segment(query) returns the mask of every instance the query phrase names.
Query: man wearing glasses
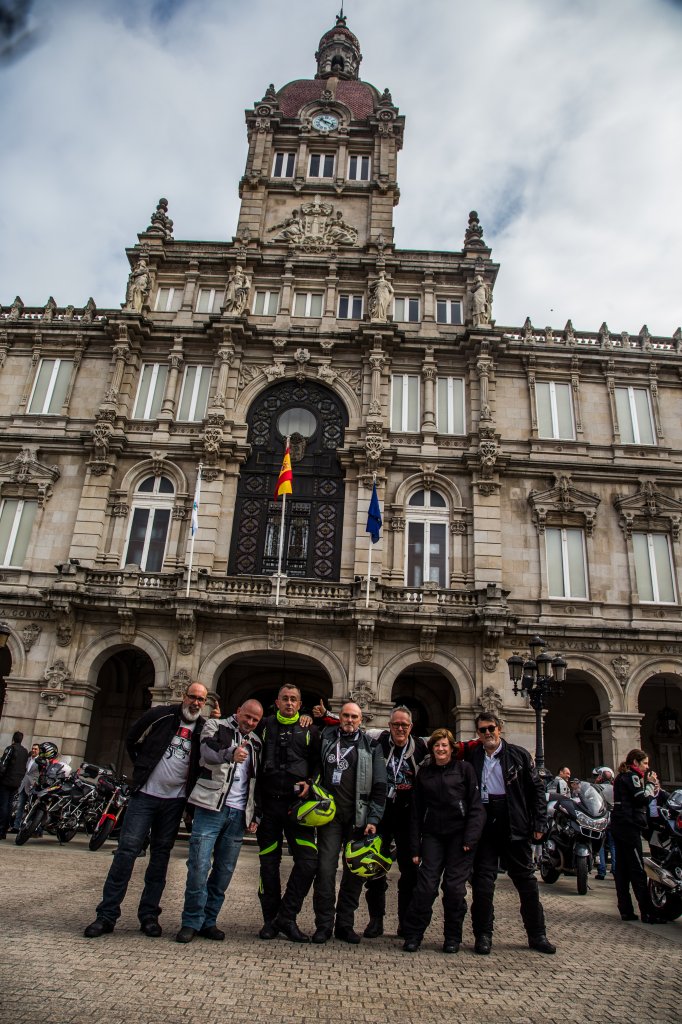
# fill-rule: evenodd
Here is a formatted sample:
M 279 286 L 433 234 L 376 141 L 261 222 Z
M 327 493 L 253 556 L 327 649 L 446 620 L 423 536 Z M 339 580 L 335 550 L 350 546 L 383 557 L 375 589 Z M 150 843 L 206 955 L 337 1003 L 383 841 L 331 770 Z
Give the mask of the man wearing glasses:
M 132 796 L 126 809 L 118 845 L 104 886 L 102 899 L 96 910 L 97 918 L 83 931 L 86 938 L 97 938 L 114 930 L 137 857 L 142 851 L 146 837 L 150 832 L 149 860 L 138 910 L 141 931 L 150 938 L 159 937 L 163 932 L 158 920 L 161 912 L 160 900 L 165 887 L 168 863 L 187 798 L 198 778 L 200 738 L 206 719 L 200 716 L 208 697 L 207 688 L 199 682 L 192 682 L 187 688 L 180 704 L 155 706 L 148 711 L 131 727 L 126 739 L 126 749 L 133 763 Z M 220 716 L 217 705 L 210 717 Z
M 530 754 L 522 747 L 508 743 L 501 737 L 501 721 L 494 713 L 482 712 L 476 718 L 476 728 L 480 743 L 467 749 L 465 755 L 476 771 L 482 801 L 486 810 L 486 824 L 475 854 L 472 883 L 473 900 L 471 912 L 476 954 L 485 955 L 491 952 L 494 914 L 493 899 L 498 866 L 501 861 L 519 894 L 521 915 L 527 934 L 529 947 L 541 953 L 554 954 L 557 948 L 546 938 L 545 921 L 532 859 L 532 841 L 539 842 L 546 828 L 546 804 L 544 786 L 536 771 Z

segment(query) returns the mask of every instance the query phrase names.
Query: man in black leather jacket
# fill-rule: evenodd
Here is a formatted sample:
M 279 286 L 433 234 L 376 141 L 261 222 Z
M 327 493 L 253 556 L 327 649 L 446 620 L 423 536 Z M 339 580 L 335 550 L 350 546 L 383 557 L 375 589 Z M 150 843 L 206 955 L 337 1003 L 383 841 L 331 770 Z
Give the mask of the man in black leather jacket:
M 556 950 L 546 937 L 544 913 L 540 900 L 532 857 L 532 842 L 540 840 L 546 828 L 546 804 L 544 787 L 527 750 L 502 740 L 500 719 L 493 713 L 483 712 L 476 717 L 476 729 L 481 742 L 465 750 L 465 756 L 475 770 L 486 814 L 486 824 L 475 855 L 472 885 L 473 899 L 471 913 L 476 953 L 483 955 L 491 952 L 494 915 L 493 900 L 498 866 L 501 860 L 519 894 L 521 915 L 528 937 L 529 947 L 539 952 L 553 954 Z
M 126 740 L 126 747 L 133 763 L 132 795 L 125 813 L 119 841 L 104 887 L 102 900 L 96 909 L 97 917 L 84 931 L 85 938 L 97 938 L 112 931 L 121 913 L 120 906 L 125 896 L 135 862 L 151 829 L 150 854 L 138 910 L 141 931 L 149 937 L 159 937 L 162 932 L 158 919 L 161 912 L 159 903 L 165 886 L 168 863 L 186 802 L 199 774 L 199 741 L 205 719 L 200 715 L 209 693 L 203 684 L 193 681 L 187 688 L 181 704 L 153 707 L 132 726 Z

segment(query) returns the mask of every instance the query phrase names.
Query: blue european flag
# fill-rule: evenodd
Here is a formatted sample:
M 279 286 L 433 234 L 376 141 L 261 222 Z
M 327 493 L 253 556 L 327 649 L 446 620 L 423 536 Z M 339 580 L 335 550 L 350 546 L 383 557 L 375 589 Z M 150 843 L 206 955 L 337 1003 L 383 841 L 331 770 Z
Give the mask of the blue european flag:
M 366 532 L 370 533 L 373 544 L 380 540 L 380 532 L 382 525 L 382 519 L 376 484 L 374 481 L 372 495 L 369 507 L 366 529 Z

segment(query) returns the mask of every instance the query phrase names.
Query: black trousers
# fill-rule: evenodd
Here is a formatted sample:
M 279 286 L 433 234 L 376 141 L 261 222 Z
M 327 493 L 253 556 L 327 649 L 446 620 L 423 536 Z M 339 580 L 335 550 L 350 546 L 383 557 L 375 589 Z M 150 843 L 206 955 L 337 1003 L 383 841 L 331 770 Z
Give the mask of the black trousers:
M 344 862 L 342 878 L 336 899 L 336 879 L 339 857 L 348 840 L 363 833 L 355 828 L 353 809 L 345 816 L 337 809 L 336 816 L 331 822 L 318 829 L 317 835 L 319 852 L 318 869 L 314 882 L 313 901 L 316 928 L 322 928 L 331 933 L 335 924 L 343 928 L 352 928 L 363 884 L 362 878 L 350 872 Z
M 612 835 L 616 852 L 614 871 L 618 909 L 621 914 L 633 914 L 634 910 L 630 890 L 632 886 L 641 915 L 648 916 L 654 912 L 650 902 L 646 875 L 643 864 L 642 839 L 637 831 L 628 836 Z
M 534 870 L 531 840 L 511 840 L 508 811 L 505 799 L 491 801 L 486 805 L 487 819 L 482 836 L 475 853 L 472 883 L 472 903 L 471 916 L 474 935 L 492 934 L 494 925 L 494 892 L 499 863 L 505 868 L 519 895 L 521 916 L 528 936 L 535 937 L 545 933 L 545 920 Z
M 462 938 L 462 925 L 466 910 L 466 883 L 472 873 L 473 853 L 462 850 L 463 835 L 461 831 L 450 835 L 423 835 L 421 847 L 421 863 L 418 869 L 417 884 L 406 915 L 403 930 L 406 938 L 420 941 L 431 920 L 433 906 L 442 877 L 445 938 L 460 943 Z
M 418 868 L 412 861 L 409 839 L 409 808 L 397 808 L 387 805 L 387 810 L 378 830 L 384 842 L 384 851 L 388 850 L 393 841 L 396 846 L 396 857 L 399 874 L 397 886 L 398 898 L 398 920 L 402 930 L 410 902 L 417 884 Z M 384 917 L 386 910 L 386 894 L 388 887 L 388 876 L 383 875 L 366 883 L 365 895 L 370 917 Z
M 265 796 L 263 802 L 263 816 L 257 831 L 260 866 L 259 895 L 264 921 L 270 921 L 277 915 L 286 920 L 294 920 L 299 912 L 312 884 L 317 869 L 318 853 L 314 829 L 301 825 L 288 813 L 290 805 L 286 799 Z M 280 869 L 284 837 L 288 844 L 294 861 L 283 897 L 281 893 Z

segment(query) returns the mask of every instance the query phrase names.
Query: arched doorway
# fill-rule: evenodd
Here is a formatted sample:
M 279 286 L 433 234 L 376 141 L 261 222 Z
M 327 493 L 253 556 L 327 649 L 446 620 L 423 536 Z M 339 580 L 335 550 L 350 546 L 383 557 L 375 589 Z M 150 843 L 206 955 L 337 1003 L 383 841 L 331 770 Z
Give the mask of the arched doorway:
M 435 728 L 445 727 L 455 731 L 457 718 L 456 699 L 451 682 L 436 667 L 419 662 L 400 672 L 393 685 L 391 695 L 394 705 L 403 704 L 412 711 L 415 735 L 428 736 Z
M 604 756 L 601 738 L 600 707 L 598 695 L 587 672 L 569 671 L 562 696 L 552 696 L 544 720 L 544 735 L 545 763 L 548 769 L 555 774 L 563 767 L 568 766 L 573 776 L 589 780 L 593 768 L 603 763 Z
M 2 717 L 4 707 L 6 692 L 6 678 L 10 675 L 12 667 L 12 660 L 10 650 L 6 645 L 0 648 L 0 717 Z
M 223 715 L 232 714 L 239 705 L 249 698 L 258 699 L 263 705 L 266 715 L 271 712 L 273 703 L 281 686 L 285 683 L 295 684 L 301 690 L 304 708 L 309 712 L 322 698 L 328 706 L 333 690 L 332 682 L 324 668 L 316 661 L 303 655 L 286 652 L 263 651 L 236 658 L 224 667 L 215 685 Z
M 130 776 L 132 772 L 132 766 L 125 748 L 125 738 L 131 726 L 151 705 L 150 688 L 154 686 L 155 675 L 152 661 L 146 653 L 138 649 L 123 649 L 114 654 L 103 663 L 97 678 L 98 692 L 94 702 L 84 759 L 89 762 L 104 765 L 112 764 L 116 770 Z
M 274 501 L 274 492 L 284 453 L 286 437 L 290 437 L 293 478 L 293 494 L 287 497 L 284 549 L 282 570 L 287 576 L 339 580 L 343 521 L 344 475 L 336 454 L 343 444 L 347 413 L 340 399 L 324 386 L 311 381 L 286 381 L 269 388 L 252 404 L 247 417 L 251 455 L 240 471 L 228 572 L 235 574 L 276 574 L 278 565 L 282 500 Z
M 680 677 L 670 674 L 660 674 L 652 677 L 642 686 L 638 699 L 639 710 L 644 716 L 640 725 L 641 746 L 649 753 L 652 766 L 657 773 L 664 789 L 682 788 L 682 693 Z

